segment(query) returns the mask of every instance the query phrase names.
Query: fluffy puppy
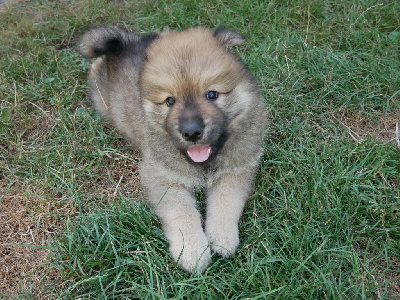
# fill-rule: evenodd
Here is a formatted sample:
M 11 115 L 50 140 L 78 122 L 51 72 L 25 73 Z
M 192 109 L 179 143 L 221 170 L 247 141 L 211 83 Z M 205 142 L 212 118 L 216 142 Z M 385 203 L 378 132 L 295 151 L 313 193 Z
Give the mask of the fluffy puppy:
M 87 58 L 96 58 L 91 67 L 89 78 L 89 88 L 94 107 L 128 139 L 141 153 L 143 158 L 140 168 L 141 180 L 147 201 L 161 221 L 171 254 L 181 267 L 190 272 L 204 271 L 211 259 L 211 250 L 224 257 L 232 256 L 239 244 L 238 224 L 245 202 L 252 190 L 259 160 L 263 152 L 263 139 L 268 123 L 268 112 L 256 80 L 247 67 L 229 48 L 243 43 L 244 38 L 235 31 L 220 29 L 215 31 L 197 26 L 181 32 L 168 31 L 161 34 L 136 35 L 117 28 L 97 28 L 86 31 L 79 43 L 80 53 Z M 204 188 L 207 206 L 204 226 L 199 212 L 196 207 L 195 191 Z

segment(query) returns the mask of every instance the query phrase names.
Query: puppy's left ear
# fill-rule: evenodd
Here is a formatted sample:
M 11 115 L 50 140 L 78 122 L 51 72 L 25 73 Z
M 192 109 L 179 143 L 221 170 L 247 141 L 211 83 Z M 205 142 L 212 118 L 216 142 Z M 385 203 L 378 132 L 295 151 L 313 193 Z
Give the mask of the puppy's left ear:
M 234 30 L 230 30 L 220 27 L 215 30 L 214 35 L 219 41 L 227 47 L 237 46 L 242 44 L 245 40 L 245 37 Z

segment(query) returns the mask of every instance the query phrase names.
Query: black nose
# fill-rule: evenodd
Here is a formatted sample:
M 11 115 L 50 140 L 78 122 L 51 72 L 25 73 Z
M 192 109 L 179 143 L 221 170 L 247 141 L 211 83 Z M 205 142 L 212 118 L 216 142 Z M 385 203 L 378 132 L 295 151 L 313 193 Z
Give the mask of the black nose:
M 192 123 L 182 125 L 180 129 L 180 131 L 184 139 L 188 141 L 194 142 L 202 138 L 204 131 L 204 126 L 196 122 L 192 122 Z

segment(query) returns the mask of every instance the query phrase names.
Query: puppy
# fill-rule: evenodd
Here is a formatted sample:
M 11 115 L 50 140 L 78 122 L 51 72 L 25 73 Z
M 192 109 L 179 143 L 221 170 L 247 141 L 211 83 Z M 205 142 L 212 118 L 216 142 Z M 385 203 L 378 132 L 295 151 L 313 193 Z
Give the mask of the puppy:
M 169 242 L 170 253 L 182 268 L 190 272 L 204 271 L 211 261 L 211 250 L 223 257 L 228 257 L 234 253 L 239 244 L 238 223 L 247 198 L 251 193 L 260 158 L 263 152 L 264 137 L 268 126 L 269 115 L 260 90 L 254 77 L 238 56 L 229 51 L 230 47 L 242 44 L 245 39 L 235 31 L 220 29 L 215 31 L 197 26 L 181 32 L 168 31 L 160 34 L 137 35 L 117 28 L 97 28 L 86 31 L 79 43 L 79 51 L 85 58 L 96 58 L 91 67 L 89 78 L 89 90 L 95 109 L 117 128 L 143 154 L 140 168 L 141 180 L 147 201 L 161 221 L 164 233 Z M 206 215 L 203 229 L 201 216 L 196 207 L 195 191 L 202 187 L 206 195 Z

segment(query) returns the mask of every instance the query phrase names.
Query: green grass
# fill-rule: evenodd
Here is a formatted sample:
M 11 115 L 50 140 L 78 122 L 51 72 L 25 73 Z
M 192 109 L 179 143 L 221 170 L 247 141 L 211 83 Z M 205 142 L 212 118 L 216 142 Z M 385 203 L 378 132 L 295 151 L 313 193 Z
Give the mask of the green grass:
M 179 298 L 212 299 L 396 299 L 400 294 L 397 285 L 400 280 L 400 150 L 395 146 L 394 121 L 400 119 L 400 1 L 349 0 L 333 1 L 222 1 L 189 0 L 177 1 L 24 1 L 0 13 L 0 179 L 6 187 L 35 187 L 43 201 L 57 205 L 52 213 L 61 229 L 50 245 L 52 252 L 52 267 L 60 271 L 61 289 L 56 281 L 42 293 L 69 299 Z M 138 194 L 131 191 L 132 168 L 136 168 L 136 155 L 113 129 L 106 127 L 95 115 L 86 99 L 86 78 L 89 64 L 76 53 L 73 42 L 85 29 L 102 24 L 121 25 L 144 33 L 165 28 L 180 29 L 197 25 L 236 28 L 247 36 L 247 44 L 237 50 L 256 75 L 273 114 L 274 124 L 266 145 L 254 195 L 249 199 L 240 226 L 241 244 L 235 256 L 229 259 L 213 257 L 213 263 L 202 276 L 188 275 L 169 258 L 168 246 L 155 216 Z M 20 293 L 22 298 L 39 297 L 26 286 Z

